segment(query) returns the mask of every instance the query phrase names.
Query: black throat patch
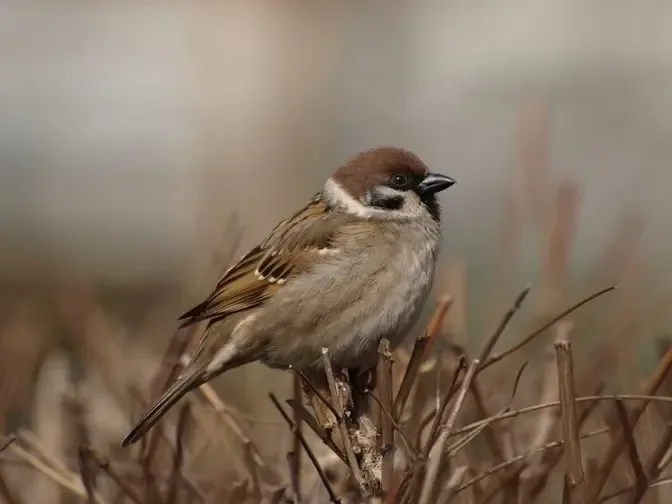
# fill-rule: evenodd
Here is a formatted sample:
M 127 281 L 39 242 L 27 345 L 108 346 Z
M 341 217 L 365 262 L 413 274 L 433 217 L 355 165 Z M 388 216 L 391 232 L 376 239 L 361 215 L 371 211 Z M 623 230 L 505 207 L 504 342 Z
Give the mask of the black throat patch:
M 432 216 L 436 222 L 440 222 L 440 208 L 435 195 L 424 195 L 426 196 L 421 196 L 421 200 Z

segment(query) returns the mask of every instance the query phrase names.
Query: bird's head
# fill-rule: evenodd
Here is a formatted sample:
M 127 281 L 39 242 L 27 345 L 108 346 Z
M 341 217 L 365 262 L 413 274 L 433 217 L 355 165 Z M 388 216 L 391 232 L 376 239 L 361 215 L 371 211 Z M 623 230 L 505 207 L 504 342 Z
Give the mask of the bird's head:
M 455 184 L 455 180 L 442 174 L 432 173 L 419 157 L 407 150 L 391 147 L 381 147 L 359 153 L 337 169 L 327 182 L 323 193 L 328 202 L 349 213 L 365 218 L 373 218 L 399 220 L 407 220 L 431 214 L 435 219 L 439 220 L 439 209 L 436 199 L 436 194 Z

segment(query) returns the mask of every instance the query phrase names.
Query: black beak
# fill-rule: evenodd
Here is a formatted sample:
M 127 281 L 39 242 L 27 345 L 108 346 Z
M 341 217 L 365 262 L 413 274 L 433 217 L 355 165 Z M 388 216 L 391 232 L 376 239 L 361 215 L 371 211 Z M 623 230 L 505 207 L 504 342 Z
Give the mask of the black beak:
M 421 195 L 431 195 L 442 191 L 457 183 L 455 180 L 447 176 L 436 173 L 429 173 L 417 187 L 417 192 Z

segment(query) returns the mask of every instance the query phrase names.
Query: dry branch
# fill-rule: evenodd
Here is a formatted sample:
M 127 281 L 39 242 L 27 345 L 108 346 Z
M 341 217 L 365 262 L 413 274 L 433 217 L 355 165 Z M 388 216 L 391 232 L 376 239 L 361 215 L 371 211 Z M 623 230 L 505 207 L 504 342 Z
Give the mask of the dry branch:
M 428 504 L 434 492 L 446 442 L 451 435 L 474 376 L 480 362 L 478 359 L 474 359 L 469 366 L 453 407 L 445 423 L 442 427 L 438 439 L 429 452 L 427 467 L 419 500 L 419 504 Z
M 396 423 L 392 417 L 393 399 L 393 394 L 392 355 L 390 349 L 390 343 L 386 338 L 380 341 L 379 352 L 378 374 L 377 384 L 379 391 L 380 399 L 376 399 L 380 412 L 379 423 L 382 443 L 381 448 L 382 454 L 382 473 L 381 482 L 383 495 L 390 491 L 394 476 L 394 457 L 395 453 L 394 436 L 394 428 L 393 424 Z M 412 449 L 408 441 L 406 441 L 408 449 Z M 400 426 L 398 431 L 403 432 Z
M 627 401 L 659 402 L 672 404 L 672 397 L 629 394 L 611 394 L 609 395 L 599 395 L 579 397 L 575 398 L 575 403 L 583 403 L 597 401 L 612 401 L 619 399 Z M 538 404 L 508 412 L 498 417 L 498 421 L 550 408 L 555 408 L 561 406 L 560 400 L 548 403 Z M 455 430 L 452 434 L 453 436 L 466 433 L 479 428 L 484 424 L 489 422 L 489 418 L 472 423 Z
M 468 488 L 494 473 L 504 470 L 520 462 L 525 460 L 538 453 L 540 453 L 563 447 L 564 442 L 559 440 L 548 443 L 543 446 L 517 456 L 489 469 L 468 481 L 459 487 L 456 491 L 457 494 Z M 601 428 L 601 429 L 581 435 L 580 436 L 581 439 L 589 438 L 609 432 L 608 428 Z
M 615 402 L 617 417 L 619 421 L 622 434 L 627 448 L 628 458 L 634 471 L 637 485 L 638 488 L 646 488 L 647 484 L 647 478 L 639 454 L 635 439 L 633 430 L 628 418 L 628 412 L 622 400 L 617 399 Z
M 3 474 L 0 469 L 0 497 L 1 495 L 7 504 L 19 504 L 19 499 L 10 488 L 5 479 Z
M 242 446 L 248 446 L 251 451 L 253 460 L 257 464 L 271 484 L 277 484 L 281 479 L 272 465 L 266 460 L 257 446 L 243 431 L 243 429 L 233 416 L 232 412 L 216 393 L 209 383 L 205 383 L 199 387 L 199 389 L 207 401 L 226 425 L 239 439 Z
M 421 365 L 425 359 L 432 342 L 440 330 L 443 320 L 451 305 L 452 301 L 451 297 L 443 297 L 439 302 L 422 336 L 417 338 L 403 377 L 400 387 L 394 402 L 394 416 L 397 420 L 400 418 L 414 384 Z
M 602 490 L 616 461 L 622 450 L 625 441 L 623 432 L 621 430 L 613 439 L 603 460 L 594 478 L 589 481 L 586 490 L 586 503 L 591 504 L 597 501 Z M 672 349 L 670 349 L 660 362 L 645 386 L 645 395 L 652 396 L 656 392 L 667 376 L 672 366 Z M 629 417 L 629 424 L 633 429 L 644 412 L 651 398 L 649 398 L 636 407 Z
M 335 379 L 332 366 L 329 358 L 327 348 L 322 348 L 322 361 L 330 391 L 332 403 L 336 409 L 338 417 L 338 422 L 346 456 L 354 479 L 363 495 L 367 495 L 368 491 L 364 484 L 361 472 L 354 451 L 348 429 L 345 416 L 345 407 Z
M 555 324 L 583 306 L 589 303 L 595 299 L 617 288 L 614 284 L 593 294 L 579 301 L 551 319 L 511 348 L 505 351 L 490 357 L 481 367 L 481 371 L 502 360 L 528 344 Z
M 568 340 L 564 339 L 555 343 L 557 355 L 557 364 L 559 395 L 561 406 L 562 428 L 567 469 L 567 480 L 572 494 L 582 491 L 584 480 L 579 432 L 576 409 L 573 362 L 571 344 Z M 573 503 L 577 499 L 572 499 Z
M 91 456 L 96 462 L 99 467 L 110 477 L 123 493 L 127 497 L 136 504 L 143 504 L 143 501 L 139 495 L 137 495 L 135 491 L 116 470 L 109 458 L 98 453 L 98 452 L 91 448 L 89 452 Z
M 668 424 L 660 441 L 649 460 L 646 471 L 647 479 L 646 484 L 642 484 L 636 485 L 628 504 L 638 504 L 643 497 L 651 481 L 652 481 L 659 477 L 662 471 L 661 462 L 672 443 L 672 424 Z
M 301 451 L 302 447 L 300 438 L 302 434 L 302 418 L 298 406 L 302 406 L 302 400 L 303 396 L 302 391 L 301 377 L 295 373 L 292 377 L 293 395 L 293 399 L 297 407 L 293 408 L 293 420 L 296 427 L 293 437 L 292 453 L 288 455 L 288 460 L 290 464 L 290 476 L 292 487 L 296 502 L 301 502 L 301 486 L 302 480 L 301 476 L 302 460 L 302 455 Z
M 16 441 L 16 436 L 14 435 L 9 435 L 1 442 L 0 443 L 0 454 L 6 450 L 10 445 Z
M 340 504 L 341 500 L 336 494 L 333 489 L 318 460 L 309 444 L 301 432 L 299 432 L 295 424 L 286 412 L 274 394 L 268 394 L 271 400 L 276 408 L 290 427 L 292 431 L 299 439 L 306 453 L 316 470 L 329 495 L 331 503 Z

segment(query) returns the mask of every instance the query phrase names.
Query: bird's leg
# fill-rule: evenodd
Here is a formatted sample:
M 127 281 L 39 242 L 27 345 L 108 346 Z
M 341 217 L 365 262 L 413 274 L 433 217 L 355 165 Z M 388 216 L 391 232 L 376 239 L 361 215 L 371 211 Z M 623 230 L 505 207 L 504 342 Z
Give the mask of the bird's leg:
M 350 386 L 350 393 L 352 400 L 352 408 L 354 418 L 358 417 L 362 413 L 366 414 L 370 409 L 369 393 L 376 388 L 376 367 L 370 368 L 357 368 L 348 370 L 348 374 Z

